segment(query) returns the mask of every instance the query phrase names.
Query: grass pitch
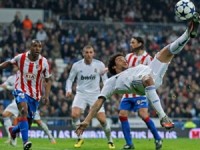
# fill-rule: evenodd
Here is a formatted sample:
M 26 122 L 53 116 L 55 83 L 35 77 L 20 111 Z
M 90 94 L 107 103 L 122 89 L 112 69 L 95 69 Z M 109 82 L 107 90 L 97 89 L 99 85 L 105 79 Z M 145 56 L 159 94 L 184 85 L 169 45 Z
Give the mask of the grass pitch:
M 52 144 L 47 140 L 49 139 L 30 139 L 30 142 L 31 140 L 33 144 L 32 146 L 32 150 L 73 150 L 77 149 L 84 150 L 107 150 L 108 148 L 106 139 L 85 139 L 83 144 L 81 148 L 74 148 L 73 146 L 76 141 L 75 139 L 56 139 L 57 143 L 56 144 Z M 200 139 L 193 140 L 189 139 L 164 139 L 163 142 L 163 146 L 162 150 L 198 150 L 199 148 Z M 154 140 L 152 139 L 134 139 L 135 149 L 138 150 L 155 150 Z M 11 146 L 8 144 L 3 143 L 5 142 L 6 138 L 0 138 L 0 149 L 3 150 L 23 150 L 22 143 L 21 139 L 18 138 L 18 144 L 15 148 Z M 116 145 L 116 150 L 120 150 L 124 144 L 124 139 L 114 139 L 115 147 Z

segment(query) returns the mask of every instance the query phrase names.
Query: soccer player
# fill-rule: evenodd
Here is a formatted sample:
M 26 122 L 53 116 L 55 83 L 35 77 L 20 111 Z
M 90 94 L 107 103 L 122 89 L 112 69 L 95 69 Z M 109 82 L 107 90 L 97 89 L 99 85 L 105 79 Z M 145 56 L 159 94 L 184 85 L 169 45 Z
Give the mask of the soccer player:
M 8 135 L 8 140 L 4 143 L 10 143 L 10 138 L 9 127 L 13 126 L 12 125 L 11 117 L 14 116 L 14 121 L 12 122 L 16 122 L 16 119 L 18 115 L 18 110 L 15 100 L 12 100 L 12 101 L 6 108 L 3 112 L 2 115 L 4 123 L 4 126 L 6 131 Z M 14 90 L 14 83 L 16 79 L 16 74 L 9 76 L 5 82 L 0 85 L 0 91 L 6 90 L 10 90 L 10 91 Z M 16 105 L 15 109 L 13 109 L 12 105 Z M 14 145 L 16 145 L 16 141 L 17 142 L 15 139 Z M 17 72 L 13 71 L 14 72 L 16 73 Z M 12 114 L 11 112 L 12 109 Z M 16 66 L 15 68 L 17 68 Z M 14 68 L 13 70 L 15 70 Z
M 82 113 L 85 109 L 87 105 L 91 106 L 94 104 L 100 93 L 100 79 L 102 79 L 103 83 L 104 83 L 107 78 L 107 76 L 105 72 L 105 67 L 104 63 L 100 61 L 93 58 L 95 53 L 94 52 L 94 48 L 90 45 L 88 45 L 83 48 L 83 59 L 73 64 L 68 78 L 66 84 L 66 95 L 67 97 L 71 96 L 72 92 L 72 82 L 73 84 L 75 77 L 77 82 L 76 90 L 76 94 L 73 101 L 72 107 L 72 111 L 71 115 L 73 124 L 75 126 L 79 124 L 80 122 L 80 117 Z M 108 145 L 110 149 L 114 149 L 115 148 L 111 134 L 111 129 L 109 124 L 107 123 L 105 113 L 104 107 L 101 107 L 96 116 L 102 126 L 108 141 Z M 77 143 L 73 146 L 76 148 L 80 148 L 84 141 L 81 135 L 78 138 Z
M 15 99 L 6 107 L 7 108 L 3 111 L 2 115 L 4 122 L 4 124 L 6 131 L 8 135 L 8 141 L 7 139 L 6 143 L 10 143 L 11 141 L 10 132 L 9 134 L 9 129 L 12 125 L 12 117 L 14 116 L 15 120 L 18 117 L 19 113 Z M 47 125 L 41 120 L 38 109 L 35 114 L 34 120 L 37 124 L 39 126 L 43 129 L 48 136 L 49 139 L 52 144 L 55 144 L 56 142 L 49 130 Z M 10 90 L 14 90 L 14 85 L 16 80 L 17 74 L 15 74 L 10 76 L 9 76 L 7 80 L 2 84 L 0 86 L 2 89 L 0 90 L 5 89 Z M 14 142 L 11 144 L 14 146 L 18 145 L 17 144 L 17 138 L 15 138 Z
M 124 94 L 122 99 L 121 100 L 119 108 L 119 119 L 121 122 L 122 129 L 126 143 L 126 145 L 124 145 L 122 149 L 133 149 L 134 145 L 132 141 L 130 126 L 128 120 L 128 115 L 129 111 L 138 111 L 138 114 L 146 124 L 149 129 L 152 133 L 154 137 L 155 141 L 156 150 L 157 150 L 161 149 L 162 145 L 162 141 L 155 126 L 153 122 L 150 118 L 148 112 L 148 101 L 145 96 L 138 95 L 134 94 L 130 94 L 126 93 L 128 94 Z M 132 37 L 130 42 L 130 46 L 132 50 L 132 52 L 126 55 L 126 59 L 128 64 L 128 67 L 134 67 L 140 64 L 149 65 L 152 59 L 152 58 L 144 49 L 144 42 L 142 38 L 140 37 Z
M 24 150 L 28 150 L 31 148 L 32 144 L 28 139 L 28 131 L 29 127 L 28 120 L 32 120 L 37 109 L 41 98 L 41 86 L 43 79 L 44 79 L 46 83 L 44 86 L 45 90 L 44 95 L 42 98 L 45 102 L 47 105 L 49 102 L 49 95 L 51 86 L 50 73 L 50 68 L 46 58 L 40 55 L 42 49 L 42 45 L 40 41 L 36 40 L 32 40 L 31 43 L 30 48 L 27 52 L 19 54 L 10 60 L 4 62 L 0 64 L 0 69 L 3 69 L 13 65 L 16 65 L 19 69 L 15 83 L 15 88 L 13 92 L 14 94 L 15 100 L 17 104 L 19 112 L 18 123 L 16 126 L 8 128 L 11 136 L 11 145 L 16 138 L 16 134 L 20 132 L 22 136 L 22 138 Z
M 139 95 L 143 95 L 145 94 L 152 105 L 157 112 L 162 126 L 168 129 L 175 127 L 172 121 L 167 117 L 161 106 L 159 97 L 156 92 L 156 89 L 162 84 L 162 80 L 164 75 L 167 70 L 169 64 L 173 58 L 175 54 L 178 54 L 188 42 L 190 38 L 193 38 L 197 36 L 198 27 L 200 21 L 198 13 L 196 13 L 190 22 L 189 26 L 185 32 L 177 39 L 173 42 L 169 44 L 160 51 L 156 55 L 152 61 L 149 66 L 141 65 L 127 69 L 128 65 L 125 57 L 121 54 L 117 54 L 112 57 L 109 62 L 108 68 L 111 74 L 116 75 L 108 79 L 104 85 L 98 99 L 95 103 L 91 108 L 89 113 L 83 122 L 79 124 L 76 130 L 77 135 L 81 135 L 87 127 L 91 121 L 94 116 L 98 111 L 102 105 L 112 94 L 117 93 L 125 94 L 126 93 L 134 93 Z

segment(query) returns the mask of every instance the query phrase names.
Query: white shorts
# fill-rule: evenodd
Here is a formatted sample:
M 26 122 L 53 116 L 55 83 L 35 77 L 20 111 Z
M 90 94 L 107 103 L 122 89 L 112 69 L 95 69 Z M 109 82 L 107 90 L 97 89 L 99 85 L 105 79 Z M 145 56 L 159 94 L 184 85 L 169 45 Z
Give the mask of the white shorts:
M 150 67 L 152 71 L 152 75 L 155 83 L 156 89 L 162 85 L 163 78 L 168 68 L 169 64 L 170 63 L 163 63 L 159 61 L 155 56 L 154 58 L 150 64 L 149 63 L 149 67 Z
M 3 110 L 11 113 L 16 117 L 18 117 L 19 113 L 19 111 L 15 100 L 14 100 L 5 108 L 7 109 Z
M 98 98 L 99 94 L 89 94 L 91 95 L 87 94 L 83 94 L 77 93 L 74 98 L 72 105 L 72 109 L 73 107 L 77 107 L 80 108 L 84 111 L 88 104 L 90 107 L 96 102 L 96 101 Z M 99 111 L 100 112 L 105 112 L 104 106 L 102 106 Z

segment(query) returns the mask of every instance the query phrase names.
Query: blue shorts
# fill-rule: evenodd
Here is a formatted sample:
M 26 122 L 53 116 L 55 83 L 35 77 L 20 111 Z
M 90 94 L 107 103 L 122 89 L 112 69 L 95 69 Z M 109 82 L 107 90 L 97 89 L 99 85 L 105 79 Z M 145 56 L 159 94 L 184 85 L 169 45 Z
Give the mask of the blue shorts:
M 26 102 L 28 106 L 28 116 L 26 117 L 33 119 L 35 115 L 35 113 L 38 107 L 39 103 L 40 102 L 32 98 L 28 95 L 24 93 L 23 92 L 18 90 L 14 90 L 13 93 L 14 96 L 17 104 L 19 104 L 21 102 Z
M 123 98 L 121 101 L 119 106 L 119 110 L 125 110 L 137 112 L 140 108 L 148 108 L 148 101 L 146 97 L 142 96 L 138 97 L 128 98 Z

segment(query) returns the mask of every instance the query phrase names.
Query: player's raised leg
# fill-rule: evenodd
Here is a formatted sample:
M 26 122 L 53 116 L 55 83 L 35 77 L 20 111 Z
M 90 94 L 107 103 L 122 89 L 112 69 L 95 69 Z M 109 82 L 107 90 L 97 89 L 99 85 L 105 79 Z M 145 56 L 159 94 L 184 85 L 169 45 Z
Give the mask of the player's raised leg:
M 146 94 L 152 105 L 158 113 L 158 114 L 161 119 L 161 125 L 164 127 L 169 129 L 174 126 L 172 122 L 170 120 L 165 114 L 160 103 L 160 100 L 155 90 L 157 85 L 157 87 L 161 85 L 163 77 L 167 70 L 169 64 L 172 59 L 173 59 L 174 55 L 179 53 L 187 43 L 192 36 L 192 39 L 195 31 L 196 35 L 198 34 L 196 33 L 199 25 L 199 16 L 197 13 L 191 20 L 187 29 L 179 38 L 165 47 L 156 55 L 154 59 L 149 66 L 151 66 L 150 67 L 156 76 L 156 82 L 157 82 L 155 86 L 153 86 L 153 81 L 152 83 L 147 83 L 146 86 L 145 90 Z M 147 81 L 149 82 L 149 80 L 145 80 Z M 193 33 L 192 35 L 190 34 Z
M 176 40 L 165 47 L 156 55 L 156 58 L 163 63 L 170 63 L 170 62 L 174 56 L 176 54 L 180 53 L 183 49 L 183 47 L 187 44 L 190 39 L 196 37 L 198 33 L 198 29 L 200 21 L 199 14 L 197 13 L 195 13 L 192 19 L 189 23 L 188 27 L 184 33 L 177 39 Z

